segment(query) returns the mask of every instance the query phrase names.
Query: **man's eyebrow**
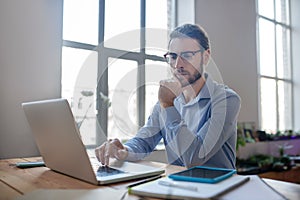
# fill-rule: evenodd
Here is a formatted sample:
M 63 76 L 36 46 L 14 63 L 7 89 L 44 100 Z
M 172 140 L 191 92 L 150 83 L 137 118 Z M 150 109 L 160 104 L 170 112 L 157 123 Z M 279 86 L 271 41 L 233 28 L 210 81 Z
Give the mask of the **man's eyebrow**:
M 167 52 L 170 54 L 177 54 L 177 53 L 170 51 Z
M 192 50 L 186 50 L 188 51 L 184 51 L 178 52 L 179 53 L 169 51 L 168 53 L 171 54 L 179 54 L 191 52 L 196 52 Z

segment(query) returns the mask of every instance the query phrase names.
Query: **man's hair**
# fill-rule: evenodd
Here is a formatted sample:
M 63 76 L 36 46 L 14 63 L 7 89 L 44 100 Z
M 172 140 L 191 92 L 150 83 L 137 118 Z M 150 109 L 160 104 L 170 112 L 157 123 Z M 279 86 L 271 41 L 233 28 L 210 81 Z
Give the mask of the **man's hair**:
M 196 40 L 199 44 L 201 49 L 205 50 L 210 49 L 210 44 L 209 40 L 208 35 L 204 29 L 201 26 L 197 25 L 189 24 L 185 24 L 176 28 L 171 32 L 170 36 L 169 45 L 171 41 L 171 40 L 177 38 L 191 38 Z

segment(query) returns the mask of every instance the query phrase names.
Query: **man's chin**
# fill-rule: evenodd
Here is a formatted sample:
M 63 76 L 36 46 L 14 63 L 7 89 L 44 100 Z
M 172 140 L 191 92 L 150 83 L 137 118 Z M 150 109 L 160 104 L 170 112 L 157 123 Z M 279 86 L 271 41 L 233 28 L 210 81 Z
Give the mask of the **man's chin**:
M 182 88 L 193 85 L 194 84 L 201 78 L 201 76 L 196 79 L 180 79 L 179 81 L 181 85 Z

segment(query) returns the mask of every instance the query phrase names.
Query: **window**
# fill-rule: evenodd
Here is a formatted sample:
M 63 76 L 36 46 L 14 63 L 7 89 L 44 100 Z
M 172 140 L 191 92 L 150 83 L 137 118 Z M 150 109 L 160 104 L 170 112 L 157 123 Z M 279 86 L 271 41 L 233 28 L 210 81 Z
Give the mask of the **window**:
M 158 81 L 170 76 L 162 55 L 167 51 L 168 33 L 174 26 L 175 0 L 128 0 L 124 1 L 114 0 L 64 0 L 62 68 L 62 97 L 68 99 L 77 123 L 84 144 L 89 148 L 97 146 L 108 138 L 119 138 L 125 141 L 133 136 L 139 128 L 147 120 L 152 108 L 157 101 Z
M 292 93 L 293 83 L 291 74 L 292 68 L 291 66 L 290 37 L 291 28 L 290 23 L 290 4 L 289 0 L 257 0 L 258 49 L 258 56 L 260 95 L 260 128 L 268 132 L 273 133 L 281 131 L 289 130 L 293 128 L 292 105 Z

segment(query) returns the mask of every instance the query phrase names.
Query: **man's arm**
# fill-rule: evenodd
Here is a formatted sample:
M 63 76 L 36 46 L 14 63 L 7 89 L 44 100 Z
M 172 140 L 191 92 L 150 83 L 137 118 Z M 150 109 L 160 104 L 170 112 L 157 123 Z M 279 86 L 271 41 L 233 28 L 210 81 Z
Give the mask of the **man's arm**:
M 149 118 L 147 122 L 138 132 L 135 137 L 127 141 L 124 145 L 117 139 L 111 140 L 111 139 L 107 141 L 100 146 L 95 149 L 95 154 L 98 159 L 102 164 L 107 165 L 109 164 L 109 158 L 116 158 L 120 160 L 125 160 L 134 161 L 142 159 L 151 153 L 162 138 L 160 130 L 161 130 L 159 122 L 159 117 L 160 105 L 157 103 L 154 108 L 152 113 Z
M 131 139 L 123 146 L 121 142 L 117 139 L 107 141 L 100 146 L 95 149 L 95 154 L 98 159 L 102 164 L 107 165 L 109 164 L 109 157 L 116 158 L 122 160 L 126 159 L 132 161 L 141 160 L 152 152 L 162 137 L 160 131 L 161 129 L 159 121 L 160 111 L 160 106 L 165 107 L 173 106 L 173 101 L 176 96 L 173 92 L 178 90 L 179 86 L 174 80 L 164 80 L 160 82 L 160 87 L 158 97 L 159 103 L 155 105 L 153 111 L 146 124 L 138 132 L 135 137 Z
M 136 136 L 129 140 L 124 144 L 128 150 L 128 157 L 125 159 L 131 161 L 141 160 L 152 152 L 161 139 L 162 138 L 161 131 L 161 126 L 159 122 L 159 118 L 160 106 L 158 102 L 154 107 L 152 112 L 149 118 L 144 126 L 137 132 Z
M 161 131 L 164 127 L 161 126 L 160 119 L 160 111 L 161 111 L 160 107 L 165 108 L 174 106 L 173 102 L 177 95 L 178 96 L 181 91 L 181 86 L 179 82 L 173 79 L 164 80 L 160 81 L 160 86 L 158 94 L 158 98 L 159 102 L 155 105 L 153 111 L 144 127 L 139 130 L 136 136 L 128 141 L 125 145 L 127 148 L 129 153 L 126 159 L 132 161 L 139 160 L 145 157 L 150 154 L 161 139 L 162 138 Z

